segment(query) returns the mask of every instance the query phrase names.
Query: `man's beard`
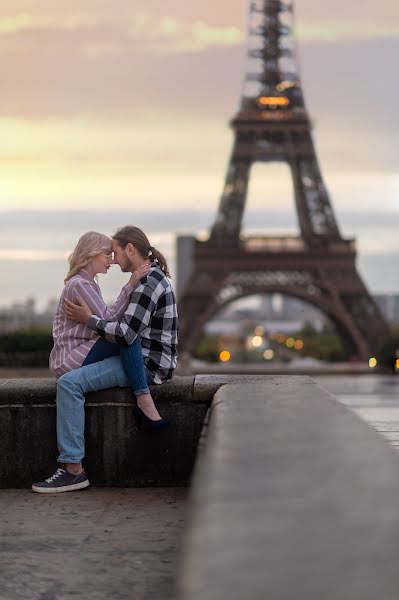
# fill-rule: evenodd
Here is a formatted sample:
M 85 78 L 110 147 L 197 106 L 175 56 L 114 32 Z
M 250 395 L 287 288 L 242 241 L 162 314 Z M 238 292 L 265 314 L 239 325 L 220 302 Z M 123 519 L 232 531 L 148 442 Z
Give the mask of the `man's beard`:
M 132 272 L 132 270 L 133 270 L 131 261 L 126 257 L 125 257 L 122 265 L 120 265 L 120 268 L 122 272 Z

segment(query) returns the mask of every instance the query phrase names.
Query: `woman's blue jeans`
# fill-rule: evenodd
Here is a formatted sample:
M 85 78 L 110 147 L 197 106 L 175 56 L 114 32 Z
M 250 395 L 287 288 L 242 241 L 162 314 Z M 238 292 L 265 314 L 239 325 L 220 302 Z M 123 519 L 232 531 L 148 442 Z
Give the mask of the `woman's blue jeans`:
M 112 343 L 102 338 L 99 339 L 90 351 L 82 366 L 84 366 L 98 362 L 110 357 L 120 355 L 121 361 L 124 369 L 129 379 L 133 392 L 137 396 L 149 393 L 148 384 L 152 382 L 148 380 L 148 376 L 143 359 L 140 338 L 138 336 L 130 346 L 124 346 Z
M 81 368 L 68 372 L 59 378 L 57 384 L 57 439 L 59 452 L 58 463 L 79 463 L 85 455 L 84 429 L 85 425 L 85 393 L 115 387 L 125 387 L 131 385 L 135 394 L 139 395 L 148 392 L 148 385 L 154 382 L 146 371 L 143 359 L 140 341 L 137 337 L 133 344 L 125 347 L 105 341 L 101 338 L 93 347 Z

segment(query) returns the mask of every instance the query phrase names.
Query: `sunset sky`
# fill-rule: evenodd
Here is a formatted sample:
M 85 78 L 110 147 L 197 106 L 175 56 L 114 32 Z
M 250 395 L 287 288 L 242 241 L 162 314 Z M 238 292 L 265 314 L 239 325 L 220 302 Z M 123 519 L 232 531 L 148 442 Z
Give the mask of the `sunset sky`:
M 147 210 L 176 211 L 192 207 L 216 212 L 232 141 L 228 123 L 237 108 L 245 66 L 245 44 L 248 1 L 240 0 L 189 2 L 183 0 L 121 1 L 115 4 L 105 0 L 51 0 L 3 0 L 0 9 L 0 211 L 38 210 L 77 211 Z M 334 1 L 298 0 L 295 4 L 298 48 L 305 99 L 315 126 L 316 147 L 326 183 L 341 224 L 378 213 L 387 227 L 386 234 L 374 242 L 376 247 L 399 251 L 396 232 L 399 221 L 399 86 L 397 78 L 399 49 L 399 3 L 395 0 Z M 284 166 L 261 165 L 254 168 L 248 208 L 292 211 L 294 205 L 287 171 Z

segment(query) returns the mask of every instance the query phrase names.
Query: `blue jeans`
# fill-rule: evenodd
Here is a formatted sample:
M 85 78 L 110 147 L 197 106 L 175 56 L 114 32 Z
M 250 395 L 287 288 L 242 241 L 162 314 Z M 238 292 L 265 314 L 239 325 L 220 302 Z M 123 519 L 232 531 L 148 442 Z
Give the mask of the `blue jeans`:
M 57 384 L 57 438 L 59 454 L 58 463 L 79 463 L 85 455 L 84 431 L 85 423 L 85 393 L 115 387 L 129 387 L 130 382 L 123 365 L 122 356 L 113 356 L 66 373 L 59 378 Z M 145 384 L 148 390 L 148 385 L 151 381 L 148 373 Z M 141 347 L 139 343 L 141 362 L 142 360 Z M 132 349 L 132 353 L 137 352 L 137 344 L 136 349 Z
M 123 367 L 129 379 L 133 391 L 136 396 L 149 393 L 148 384 L 148 376 L 143 359 L 140 338 L 138 336 L 130 346 L 124 346 L 112 343 L 102 338 L 99 339 L 91 349 L 82 366 L 85 366 L 115 356 L 120 356 Z

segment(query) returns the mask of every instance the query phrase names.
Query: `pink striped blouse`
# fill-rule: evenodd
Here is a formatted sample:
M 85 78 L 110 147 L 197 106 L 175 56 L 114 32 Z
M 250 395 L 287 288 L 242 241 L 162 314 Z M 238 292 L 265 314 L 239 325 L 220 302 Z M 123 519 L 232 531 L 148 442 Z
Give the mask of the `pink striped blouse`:
M 78 273 L 67 282 L 62 292 L 53 325 L 53 332 L 54 346 L 51 352 L 49 362 L 50 370 L 56 377 L 75 369 L 81 367 L 91 349 L 100 337 L 85 325 L 68 319 L 65 314 L 64 303 L 65 299 L 75 302 L 79 296 L 90 308 L 94 314 L 103 319 L 117 321 L 123 316 L 129 303 L 130 296 L 134 288 L 129 282 L 123 287 L 119 296 L 112 308 L 108 308 L 102 297 L 101 291 L 98 285 L 85 269 L 81 269 Z

